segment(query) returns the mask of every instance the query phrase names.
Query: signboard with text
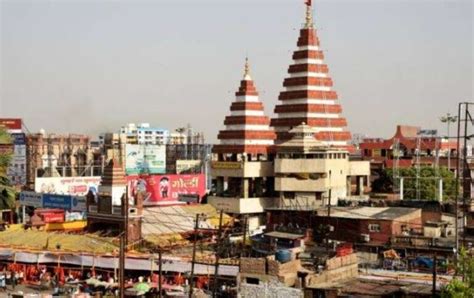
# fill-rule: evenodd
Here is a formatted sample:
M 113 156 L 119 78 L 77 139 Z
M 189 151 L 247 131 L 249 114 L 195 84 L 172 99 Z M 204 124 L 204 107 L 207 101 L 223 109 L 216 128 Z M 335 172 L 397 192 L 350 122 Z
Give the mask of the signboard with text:
M 131 144 L 127 144 L 125 147 L 126 158 L 125 159 L 125 166 L 126 174 L 161 174 L 166 172 L 166 145 L 151 145 Z
M 56 194 L 71 195 L 80 196 L 84 196 L 90 191 L 97 193 L 101 180 L 101 176 L 87 176 L 83 177 L 37 177 L 35 180 L 35 192 Z
M 22 128 L 22 122 L 21 118 L 0 118 L 0 126 L 4 126 L 7 130 L 21 130 Z
M 205 195 L 205 176 L 202 174 L 191 174 L 187 175 L 152 175 L 132 176 L 128 176 L 127 180 L 129 184 L 129 196 L 135 196 L 140 191 L 146 191 L 145 201 L 144 203 L 148 205 L 152 205 L 167 204 L 175 202 L 179 202 L 180 195 L 195 195 L 201 198 Z
M 20 205 L 25 206 L 29 206 L 37 208 L 41 208 L 43 206 L 42 195 L 42 194 L 34 192 L 28 191 L 22 191 L 19 197 Z

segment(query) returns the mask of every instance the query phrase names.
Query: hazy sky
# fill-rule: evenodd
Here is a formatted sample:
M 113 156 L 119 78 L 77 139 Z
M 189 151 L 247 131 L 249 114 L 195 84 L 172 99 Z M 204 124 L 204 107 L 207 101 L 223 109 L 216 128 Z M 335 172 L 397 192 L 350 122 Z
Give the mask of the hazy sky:
M 286 73 L 304 16 L 303 0 L 227 0 L 81 1 L 1 0 L 0 116 L 22 117 L 31 132 L 43 128 L 49 131 L 90 133 L 118 130 L 126 122 L 149 122 L 153 125 L 172 129 L 190 122 L 197 131 L 203 131 L 208 141 L 215 141 L 243 73 L 244 57 L 248 54 L 251 64 L 251 71 L 267 113 L 271 116 Z M 384 137 L 391 137 L 397 123 L 418 125 L 427 128 L 446 129 L 438 121 L 439 116 L 447 112 L 456 113 L 459 100 L 473 100 L 473 5 L 471 0 L 313 0 L 315 8 L 315 21 L 335 86 L 352 132 Z

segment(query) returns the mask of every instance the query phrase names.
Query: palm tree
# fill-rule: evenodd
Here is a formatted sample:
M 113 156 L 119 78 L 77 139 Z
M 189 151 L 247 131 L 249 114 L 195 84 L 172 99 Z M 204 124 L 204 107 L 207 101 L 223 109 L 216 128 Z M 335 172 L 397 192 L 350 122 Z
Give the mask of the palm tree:
M 12 209 L 15 205 L 15 197 L 16 193 L 14 188 L 12 187 L 8 178 L 6 174 L 8 166 L 11 160 L 12 156 L 9 152 L 2 152 L 0 149 L 0 210 L 8 209 Z M 12 144 L 12 140 L 10 134 L 5 130 L 3 126 L 0 126 L 0 147 L 8 146 Z

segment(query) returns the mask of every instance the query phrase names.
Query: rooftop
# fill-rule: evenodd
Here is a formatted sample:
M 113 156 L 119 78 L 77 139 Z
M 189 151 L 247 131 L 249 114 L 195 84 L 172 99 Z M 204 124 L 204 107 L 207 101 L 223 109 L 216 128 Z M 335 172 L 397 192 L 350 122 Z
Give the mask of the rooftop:
M 356 208 L 348 207 L 336 207 L 331 209 L 331 217 L 343 218 L 354 219 L 369 219 L 390 220 L 394 220 L 401 217 L 420 211 L 420 209 L 416 208 L 392 207 L 354 207 Z M 327 208 L 317 210 L 318 216 L 327 216 Z

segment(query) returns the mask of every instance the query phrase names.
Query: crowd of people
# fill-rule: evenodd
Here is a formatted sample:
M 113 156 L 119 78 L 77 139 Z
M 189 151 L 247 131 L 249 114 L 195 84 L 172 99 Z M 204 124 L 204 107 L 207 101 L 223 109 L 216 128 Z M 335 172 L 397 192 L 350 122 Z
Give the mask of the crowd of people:
M 0 265 L 0 292 L 7 292 L 7 285 L 9 292 L 15 292 L 18 285 L 23 285 L 38 292 L 46 291 L 53 294 L 70 295 L 74 297 L 90 297 L 98 294 L 102 297 L 116 297 L 119 293 L 119 285 L 115 276 L 114 272 L 89 269 L 66 269 L 58 265 L 54 266 L 36 265 L 11 263 L 9 264 Z M 139 293 L 145 297 L 158 297 L 160 276 L 155 273 L 140 276 L 139 273 L 131 272 L 131 275 L 127 275 L 125 279 L 125 288 Z M 161 281 L 163 294 L 167 291 L 173 290 L 186 292 L 189 288 L 188 278 L 180 273 L 171 273 L 161 276 Z M 209 278 L 205 276 L 196 276 L 194 287 L 200 289 L 205 289 L 209 288 Z

